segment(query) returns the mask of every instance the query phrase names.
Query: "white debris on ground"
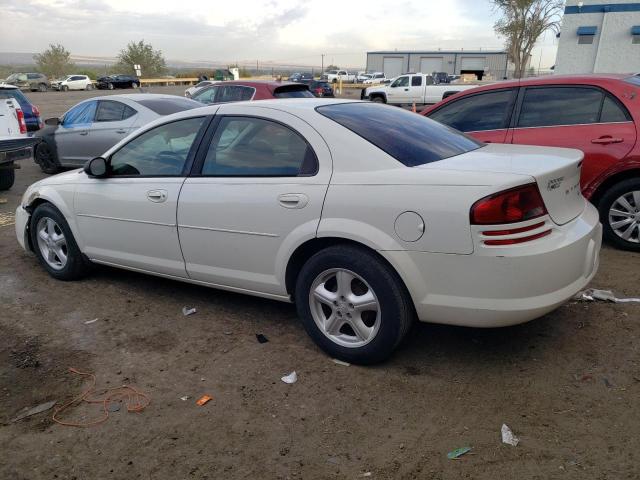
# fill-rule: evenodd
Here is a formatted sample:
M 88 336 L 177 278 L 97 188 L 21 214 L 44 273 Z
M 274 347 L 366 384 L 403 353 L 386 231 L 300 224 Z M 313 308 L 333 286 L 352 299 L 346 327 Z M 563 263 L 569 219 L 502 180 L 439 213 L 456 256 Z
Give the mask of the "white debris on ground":
M 294 371 L 280 378 L 283 382 L 288 384 L 292 384 L 296 383 L 297 379 L 297 373 Z
M 575 298 L 579 300 L 586 301 L 608 301 L 614 303 L 640 303 L 640 298 L 617 298 L 613 292 L 609 290 L 591 289 L 587 289 L 577 294 Z
M 185 306 L 184 308 L 183 306 L 182 312 L 184 316 L 188 316 L 193 314 L 197 311 L 195 307 L 191 308 Z
M 509 427 L 505 424 L 503 424 L 501 429 L 502 441 L 503 443 L 508 444 L 514 446 L 514 447 L 518 445 L 519 441 L 519 440 L 513 433 Z

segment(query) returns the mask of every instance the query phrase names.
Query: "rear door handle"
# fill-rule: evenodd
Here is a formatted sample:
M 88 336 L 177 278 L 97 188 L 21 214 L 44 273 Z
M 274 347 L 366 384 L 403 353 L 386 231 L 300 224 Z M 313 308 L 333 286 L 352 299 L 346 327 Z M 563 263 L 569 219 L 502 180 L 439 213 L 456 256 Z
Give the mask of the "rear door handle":
M 166 190 L 151 190 L 147 192 L 147 199 L 155 203 L 161 203 L 165 201 L 166 201 L 168 195 Z
M 622 138 L 616 138 L 609 136 L 604 136 L 596 139 L 592 139 L 591 142 L 593 144 L 604 144 L 602 145 L 617 143 L 621 143 L 625 140 Z
M 126 133 L 126 130 L 124 129 L 120 129 L 115 131 L 117 132 L 115 133 L 122 134 Z
M 78 134 L 84 136 L 88 135 L 89 132 L 85 130 L 86 131 L 82 131 Z
M 308 197 L 303 194 L 297 194 L 291 193 L 289 194 L 282 194 L 278 196 L 279 204 L 285 208 L 296 209 L 304 208 L 308 203 Z

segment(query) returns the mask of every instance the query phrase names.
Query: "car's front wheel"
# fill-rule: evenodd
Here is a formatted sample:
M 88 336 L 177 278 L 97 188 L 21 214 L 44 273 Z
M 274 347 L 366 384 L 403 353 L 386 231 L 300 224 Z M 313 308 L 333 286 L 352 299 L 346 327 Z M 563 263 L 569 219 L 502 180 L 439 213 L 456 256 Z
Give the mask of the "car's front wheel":
M 320 348 L 332 356 L 352 363 L 369 364 L 382 361 L 390 355 L 407 333 L 414 319 L 414 311 L 409 297 L 397 273 L 380 258 L 365 249 L 348 245 L 340 245 L 327 248 L 313 255 L 303 266 L 296 282 L 295 299 L 299 315 L 307 332 Z
M 93 84 L 90 83 L 86 85 L 85 90 L 89 91 L 93 90 L 94 87 Z
M 37 146 L 35 152 L 35 160 L 43 172 L 49 174 L 57 174 L 60 170 L 60 165 L 56 154 L 46 141 L 42 141 Z
M 139 87 L 139 84 L 135 82 L 132 83 L 132 88 L 134 88 L 134 89 Z
M 619 248 L 634 251 L 640 251 L 640 178 L 633 178 L 619 182 L 608 189 L 599 202 L 599 210 L 605 238 L 611 243 Z
M 79 249 L 66 220 L 60 211 L 50 203 L 43 203 L 36 208 L 31 217 L 30 224 L 31 241 L 38 260 L 51 276 L 60 280 L 75 280 L 85 275 L 89 269 L 89 262 L 83 255 Z
M 38 85 L 38 91 L 42 92 L 46 92 L 47 90 L 48 89 L 46 84 L 42 83 Z
M 114 89 L 114 85 L 112 83 L 108 83 L 108 88 L 109 90 L 113 90 Z
M 61 85 L 61 90 L 65 92 L 69 90 L 69 87 L 67 85 L 63 85 L 62 87 Z

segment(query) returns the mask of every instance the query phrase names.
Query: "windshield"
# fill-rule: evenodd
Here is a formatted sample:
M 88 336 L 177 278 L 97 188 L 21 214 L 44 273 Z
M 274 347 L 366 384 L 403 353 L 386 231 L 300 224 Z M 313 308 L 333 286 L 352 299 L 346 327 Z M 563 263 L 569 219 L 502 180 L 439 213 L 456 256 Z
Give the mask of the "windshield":
M 397 107 L 364 102 L 335 104 L 319 107 L 315 110 L 365 139 L 408 167 L 431 163 L 468 152 L 479 148 L 483 145 L 462 133 L 422 116 Z
M 274 98 L 313 98 L 314 96 L 309 90 L 308 86 L 304 85 L 289 85 L 285 86 L 277 87 L 274 91 Z

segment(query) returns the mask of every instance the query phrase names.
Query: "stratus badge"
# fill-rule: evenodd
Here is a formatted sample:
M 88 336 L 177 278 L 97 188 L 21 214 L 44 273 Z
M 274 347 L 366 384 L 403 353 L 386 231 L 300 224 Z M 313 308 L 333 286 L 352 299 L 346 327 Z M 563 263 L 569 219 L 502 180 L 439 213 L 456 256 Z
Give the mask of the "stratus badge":
M 564 177 L 560 177 L 553 179 L 549 180 L 548 184 L 547 185 L 547 189 L 548 191 L 552 191 L 560 187 L 564 179 Z

